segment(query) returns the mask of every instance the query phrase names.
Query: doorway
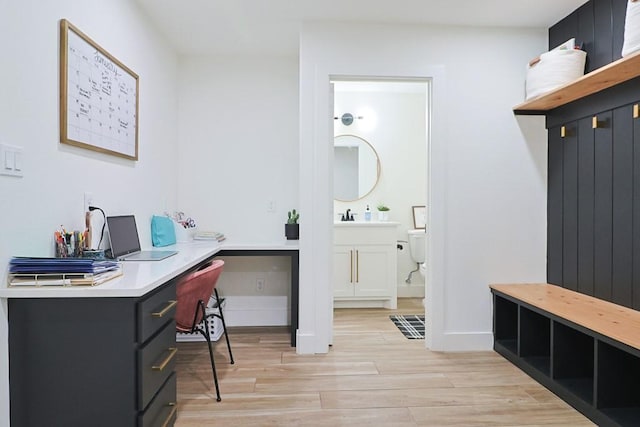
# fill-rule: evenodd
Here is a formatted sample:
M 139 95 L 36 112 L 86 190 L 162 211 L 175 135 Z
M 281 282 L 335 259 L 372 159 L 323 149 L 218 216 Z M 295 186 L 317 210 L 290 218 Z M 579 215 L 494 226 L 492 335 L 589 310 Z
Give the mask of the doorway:
M 424 298 L 427 281 L 418 270 L 419 264 L 415 262 L 409 247 L 409 231 L 421 226 L 425 221 L 428 237 L 428 214 L 425 219 L 414 218 L 415 206 L 427 206 L 428 192 L 430 101 L 431 80 L 427 79 L 380 78 L 368 79 L 340 76 L 331 79 L 332 89 L 330 103 L 333 107 L 334 160 L 333 165 L 334 199 L 333 205 L 334 221 L 340 221 L 348 210 L 359 223 L 367 220 L 378 221 L 377 207 L 382 204 L 389 207 L 389 222 L 397 223 L 396 232 L 397 250 L 395 254 L 397 269 L 392 286 L 396 286 L 397 298 Z M 331 319 L 332 326 L 334 310 L 339 307 L 377 307 L 381 302 L 371 298 L 358 301 L 357 295 L 353 300 L 348 297 L 332 300 Z M 378 162 L 377 176 L 371 180 L 371 171 L 376 167 L 360 162 L 359 171 L 357 158 L 366 158 L 362 151 L 373 152 Z M 344 296 L 348 289 L 337 289 L 336 284 L 340 281 L 334 277 L 334 294 Z M 427 239 L 423 241 L 425 256 L 419 260 L 429 265 Z M 419 310 L 419 314 L 424 314 L 424 305 L 402 304 Z M 337 266 L 339 259 L 334 257 L 333 275 L 339 274 Z M 343 166 L 355 163 L 354 170 L 345 171 Z M 380 310 L 380 317 L 392 314 L 391 310 Z M 344 182 L 348 179 L 358 181 L 360 175 L 360 182 Z

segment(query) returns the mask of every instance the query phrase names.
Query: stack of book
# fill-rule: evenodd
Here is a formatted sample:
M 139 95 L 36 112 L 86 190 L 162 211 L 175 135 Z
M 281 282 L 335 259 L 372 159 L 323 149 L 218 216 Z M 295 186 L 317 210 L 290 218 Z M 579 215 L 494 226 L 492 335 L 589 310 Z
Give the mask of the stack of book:
M 86 258 L 44 258 L 22 257 L 13 257 L 10 261 L 9 265 L 8 286 L 95 286 L 122 275 L 122 268 L 118 262 L 110 260 L 97 260 Z
M 221 242 L 225 240 L 226 238 L 224 234 L 219 232 L 211 231 L 200 231 L 202 232 L 198 232 L 194 237 L 194 240 L 211 240 Z

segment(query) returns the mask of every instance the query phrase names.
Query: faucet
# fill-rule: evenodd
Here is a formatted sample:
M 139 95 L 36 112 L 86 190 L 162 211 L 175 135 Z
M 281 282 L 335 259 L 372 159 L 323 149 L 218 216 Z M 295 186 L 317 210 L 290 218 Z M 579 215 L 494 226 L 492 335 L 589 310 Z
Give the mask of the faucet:
M 343 216 L 342 220 L 345 221 L 354 221 L 353 213 L 349 213 L 352 211 L 349 209 L 347 209 L 345 214 Z
M 355 221 L 354 216 L 357 214 L 351 213 L 351 209 L 347 209 L 345 213 L 341 214 L 341 221 Z

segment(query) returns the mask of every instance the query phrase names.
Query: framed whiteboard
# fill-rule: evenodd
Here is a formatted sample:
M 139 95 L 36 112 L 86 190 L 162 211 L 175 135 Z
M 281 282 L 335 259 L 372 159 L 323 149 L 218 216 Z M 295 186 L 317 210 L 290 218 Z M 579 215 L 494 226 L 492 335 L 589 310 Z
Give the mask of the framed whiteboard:
M 60 20 L 61 35 L 60 52 L 60 131 L 61 143 L 68 144 L 129 159 L 138 160 L 138 75 L 132 71 L 65 19 Z

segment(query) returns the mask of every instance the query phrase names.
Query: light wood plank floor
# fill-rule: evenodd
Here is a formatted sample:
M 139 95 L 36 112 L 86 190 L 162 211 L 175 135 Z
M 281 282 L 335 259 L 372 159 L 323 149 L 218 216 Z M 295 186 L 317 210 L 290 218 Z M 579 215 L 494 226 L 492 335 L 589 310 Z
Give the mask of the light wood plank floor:
M 180 343 L 177 362 L 178 384 L 178 418 L 176 426 L 369 426 L 593 426 L 591 422 L 495 352 L 453 353 L 430 352 L 424 348 L 424 340 L 407 340 L 388 318 L 392 313 L 417 314 L 423 311 L 420 299 L 400 299 L 398 310 L 374 309 L 336 309 L 334 323 L 334 344 L 329 353 L 320 355 L 297 355 L 289 345 L 288 331 L 283 328 L 229 329 L 236 365 L 230 365 L 224 339 L 214 346 L 223 402 L 216 402 L 208 353 L 203 343 Z

